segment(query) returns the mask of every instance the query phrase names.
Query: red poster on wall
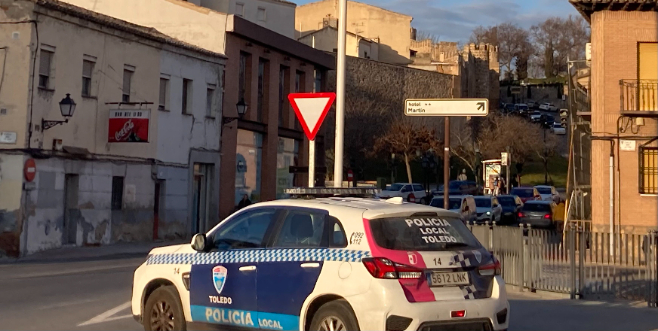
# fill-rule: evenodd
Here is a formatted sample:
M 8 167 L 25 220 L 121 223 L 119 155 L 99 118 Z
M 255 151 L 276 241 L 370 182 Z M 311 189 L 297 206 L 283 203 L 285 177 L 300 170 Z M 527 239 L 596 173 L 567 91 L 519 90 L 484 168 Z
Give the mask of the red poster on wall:
M 108 142 L 148 142 L 149 134 L 149 130 L 150 110 L 110 110 L 109 118 L 108 137 Z

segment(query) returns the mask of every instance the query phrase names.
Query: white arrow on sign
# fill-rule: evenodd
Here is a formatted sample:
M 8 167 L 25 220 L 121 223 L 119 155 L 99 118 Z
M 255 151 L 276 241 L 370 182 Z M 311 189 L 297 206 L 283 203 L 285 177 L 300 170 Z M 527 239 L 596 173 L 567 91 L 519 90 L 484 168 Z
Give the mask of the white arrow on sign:
M 489 111 L 488 103 L 488 99 L 407 99 L 405 102 L 405 115 L 408 116 L 487 116 Z
M 291 104 L 302 126 L 307 137 L 311 141 L 313 141 L 318 132 L 321 125 L 335 99 L 335 93 L 291 93 L 288 97 Z

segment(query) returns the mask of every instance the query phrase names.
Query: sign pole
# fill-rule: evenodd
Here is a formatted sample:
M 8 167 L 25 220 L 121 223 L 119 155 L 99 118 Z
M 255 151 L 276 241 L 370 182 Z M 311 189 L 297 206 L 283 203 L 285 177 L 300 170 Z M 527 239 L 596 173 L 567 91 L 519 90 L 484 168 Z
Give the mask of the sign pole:
M 308 184 L 309 188 L 313 188 L 314 186 L 315 174 L 315 140 L 310 140 L 309 143 L 309 175 Z
M 336 118 L 335 149 L 334 182 L 334 187 L 342 187 L 343 177 L 344 136 L 345 90 L 346 52 L 346 31 L 347 9 L 347 0 L 339 0 L 339 9 L 337 59 L 336 108 Z
M 507 157 L 506 176 L 506 193 L 509 194 L 510 190 L 510 167 L 512 163 L 511 160 L 511 155 L 509 145 L 506 150 L 507 150 Z
M 444 191 L 443 189 L 444 195 L 444 209 L 449 209 L 449 194 L 450 194 L 449 190 L 450 170 L 450 117 L 446 116 L 445 119 L 445 127 L 444 129 L 445 133 L 444 142 L 445 140 L 444 147 Z

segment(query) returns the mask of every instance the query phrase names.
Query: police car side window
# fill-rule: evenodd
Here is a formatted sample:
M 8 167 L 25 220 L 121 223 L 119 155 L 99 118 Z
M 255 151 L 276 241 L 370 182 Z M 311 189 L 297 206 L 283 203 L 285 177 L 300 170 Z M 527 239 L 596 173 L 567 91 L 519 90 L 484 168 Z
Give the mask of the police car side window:
M 235 249 L 243 249 L 263 247 L 263 240 L 267 231 L 273 220 L 276 210 L 272 209 L 258 209 L 251 210 L 232 219 L 218 229 L 213 238 L 214 247 L 220 250 Z
M 334 225 L 330 225 L 332 230 L 329 243 L 329 248 L 343 248 L 347 246 L 347 239 L 344 230 L 338 220 L 332 217 L 331 216 L 330 220 Z
M 293 210 L 288 212 L 284 220 L 279 233 L 272 247 L 283 248 L 316 248 L 321 246 L 322 240 L 322 236 L 325 226 L 326 214 L 297 210 Z

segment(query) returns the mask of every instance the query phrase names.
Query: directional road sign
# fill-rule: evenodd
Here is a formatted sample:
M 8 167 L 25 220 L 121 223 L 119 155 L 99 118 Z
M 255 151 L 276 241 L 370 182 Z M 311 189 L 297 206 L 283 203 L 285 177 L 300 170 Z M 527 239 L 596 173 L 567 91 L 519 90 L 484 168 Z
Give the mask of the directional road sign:
M 336 97 L 335 93 L 291 93 L 288 97 L 291 104 L 296 114 L 307 137 L 310 141 L 314 141 L 315 138 L 323 121 L 332 105 Z
M 407 99 L 405 102 L 405 115 L 408 116 L 487 116 L 489 111 L 488 103 L 488 99 Z

